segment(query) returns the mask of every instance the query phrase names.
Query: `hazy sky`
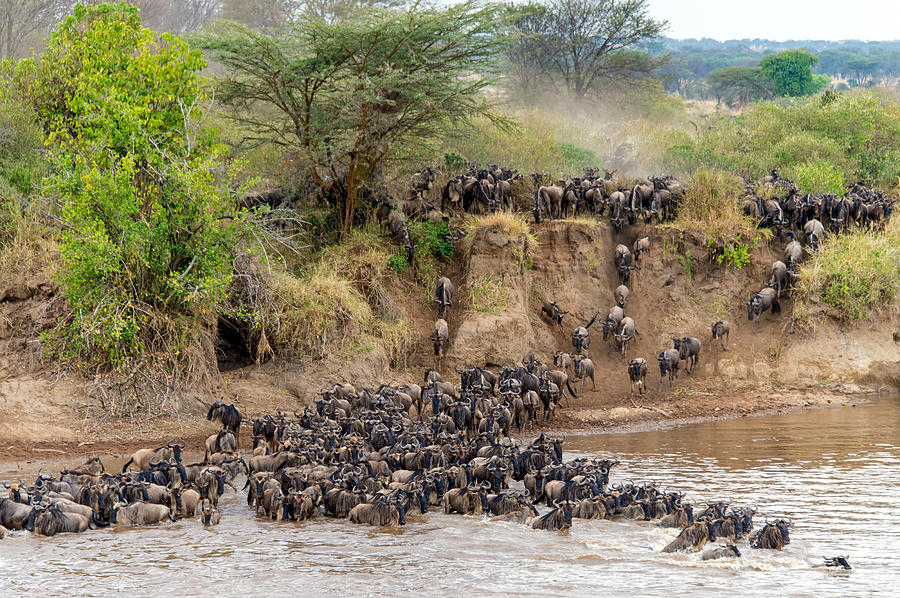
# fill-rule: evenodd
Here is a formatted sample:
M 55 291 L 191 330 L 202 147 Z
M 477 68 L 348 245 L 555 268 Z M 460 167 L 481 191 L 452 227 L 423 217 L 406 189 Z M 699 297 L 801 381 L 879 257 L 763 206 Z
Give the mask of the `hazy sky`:
M 835 40 L 851 39 L 874 40 L 900 40 L 900 0 L 649 0 L 652 16 L 669 20 L 670 25 L 667 36 L 678 38 L 698 38 L 707 37 L 719 40 L 753 38 L 762 38 L 780 41 L 791 39 L 812 39 Z

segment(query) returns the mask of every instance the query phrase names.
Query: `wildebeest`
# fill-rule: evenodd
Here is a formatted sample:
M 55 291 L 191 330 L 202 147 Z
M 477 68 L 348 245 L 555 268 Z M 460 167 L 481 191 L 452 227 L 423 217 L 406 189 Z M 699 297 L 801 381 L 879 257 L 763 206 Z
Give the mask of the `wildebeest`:
M 567 372 L 573 367 L 575 358 L 575 356 L 558 350 L 554 352 L 553 359 L 553 364 L 558 367 Z
M 221 516 L 219 512 L 208 499 L 204 499 L 200 509 L 202 526 L 206 527 L 211 527 L 219 524 Z
M 772 522 L 766 522 L 766 525 L 756 532 L 750 539 L 750 547 L 758 549 L 775 549 L 780 550 L 786 545 L 790 543 L 789 530 L 791 523 L 789 519 L 777 519 Z
M 480 484 L 470 484 L 467 486 L 459 488 L 454 488 L 446 492 L 443 500 L 445 513 L 476 514 L 480 514 L 487 510 L 486 496 L 486 492 L 492 485 L 488 482 L 484 482 Z
M 788 276 L 788 272 L 786 264 L 778 259 L 772 266 L 769 280 L 767 284 L 776 290 L 778 299 L 782 296 L 782 291 L 787 281 Z
M 642 358 L 635 358 L 630 361 L 628 365 L 628 371 L 631 389 L 631 394 L 633 395 L 634 386 L 637 385 L 641 396 L 644 392 L 645 386 L 645 381 L 647 373 L 647 366 L 646 361 Z
M 541 310 L 542 315 L 545 315 L 557 324 L 561 331 L 562 329 L 561 323 L 563 318 L 568 312 L 563 310 L 557 305 L 555 301 L 550 301 L 543 304 Z
M 685 370 L 690 376 L 695 368 L 698 362 L 701 349 L 701 341 L 693 337 L 683 337 L 679 339 L 673 339 L 675 349 L 679 351 L 680 359 L 685 361 Z
M 239 431 L 243 417 L 239 410 L 232 404 L 227 404 L 221 399 L 217 399 L 210 407 L 207 416 L 207 420 L 219 422 L 223 427 L 231 431 L 235 435 L 236 444 L 239 444 Z
M 438 314 L 439 318 L 449 319 L 447 316 L 454 292 L 454 287 L 451 281 L 446 277 L 442 277 L 437 280 L 435 292 L 436 300 L 438 304 Z
M 624 355 L 626 352 L 628 343 L 637 335 L 639 335 L 638 331 L 636 331 L 634 322 L 632 318 L 626 316 L 623 319 L 615 336 L 618 351 Z
M 30 505 L 22 504 L 8 498 L 0 499 L 0 525 L 12 530 L 17 530 L 24 529 L 28 520 L 32 509 Z
M 701 559 L 705 561 L 723 558 L 738 557 L 742 556 L 739 550 L 734 544 L 728 544 L 727 546 L 719 548 L 707 550 L 702 553 Z
M 662 549 L 662 553 L 668 553 L 700 549 L 708 542 L 716 540 L 715 529 L 713 523 L 709 521 L 697 521 L 683 529 L 675 539 L 674 539 Z
M 532 522 L 532 528 L 535 529 L 553 531 L 571 528 L 573 510 L 576 505 L 575 501 L 565 500 L 561 502 L 557 500 L 553 502 L 555 508 L 544 514 L 535 518 Z
M 781 313 L 781 306 L 777 299 L 775 289 L 769 287 L 765 287 L 750 298 L 750 301 L 746 302 L 748 313 L 748 321 L 755 321 L 757 330 L 759 329 L 760 323 L 760 316 L 766 311 L 771 310 L 773 314 Z
M 794 239 L 793 233 L 785 233 L 791 240 L 786 246 L 784 252 L 784 260 L 789 269 L 795 269 L 798 264 L 802 261 L 803 255 L 803 249 L 801 244 Z
M 645 236 L 640 238 L 635 241 L 632 248 L 634 256 L 635 262 L 639 262 L 641 258 L 642 253 L 649 252 L 650 248 L 650 240 L 649 236 Z
M 678 350 L 674 349 L 666 349 L 660 353 L 657 357 L 660 369 L 660 380 L 659 391 L 662 390 L 663 379 L 668 375 L 671 387 L 674 381 L 677 377 L 678 368 L 680 360 L 680 354 Z
M 91 519 L 80 514 L 62 511 L 57 505 L 34 505 L 35 516 L 33 522 L 33 530 L 36 535 L 51 536 L 61 533 L 78 533 L 86 531 L 91 525 Z
M 149 471 L 151 462 L 170 460 L 174 459 L 177 463 L 181 461 L 182 450 L 185 446 L 185 442 L 178 443 L 170 442 L 167 446 L 154 449 L 138 449 L 132 456 L 123 466 L 122 473 L 126 472 L 130 464 L 134 464 L 139 471 Z
M 615 254 L 614 261 L 618 272 L 622 280 L 623 284 L 627 285 L 629 283 L 631 271 L 635 269 L 633 255 L 626 245 L 620 244 L 615 247 Z
M 838 567 L 842 568 L 846 570 L 851 570 L 852 568 L 849 563 L 849 555 L 845 556 L 829 557 L 823 557 L 823 566 L 828 567 Z
M 629 296 L 629 291 L 628 287 L 624 285 L 620 285 L 615 289 L 614 293 L 614 297 L 616 305 L 621 308 L 625 310 Z
M 125 505 L 120 502 L 116 502 L 113 506 L 111 514 L 111 523 L 135 526 L 140 526 L 157 524 L 166 519 L 174 520 L 171 515 L 170 510 L 168 506 L 143 502 L 137 502 L 129 505 Z
M 572 342 L 578 353 L 583 354 L 586 352 L 590 344 L 590 336 L 589 329 L 595 322 L 600 312 L 597 312 L 585 326 L 576 328 L 573 332 L 572 337 Z
M 379 497 L 373 503 L 362 503 L 355 506 L 349 513 L 349 518 L 352 523 L 372 525 L 375 526 L 393 526 L 406 524 L 405 510 L 401 501 L 386 501 L 383 497 Z
M 727 341 L 730 331 L 730 323 L 726 320 L 720 320 L 712 324 L 712 340 L 719 339 L 723 351 L 727 351 Z
M 813 252 L 818 252 L 819 244 L 824 236 L 824 227 L 820 221 L 816 219 L 812 219 L 805 223 L 804 228 L 804 232 L 807 243 Z
M 443 318 L 439 318 L 435 323 L 431 338 L 433 345 L 435 356 L 442 357 L 443 347 L 448 341 L 449 337 L 449 330 L 447 322 Z
M 580 393 L 583 394 L 585 381 L 588 376 L 592 381 L 592 389 L 596 392 L 596 385 L 594 375 L 594 366 L 592 361 L 582 355 L 579 355 L 574 357 L 574 380 L 576 381 L 581 380 L 581 386 Z
M 607 343 L 608 355 L 610 352 L 610 345 L 615 339 L 615 335 L 619 328 L 620 324 L 624 318 L 624 310 L 617 305 L 611 308 L 603 324 L 603 340 Z

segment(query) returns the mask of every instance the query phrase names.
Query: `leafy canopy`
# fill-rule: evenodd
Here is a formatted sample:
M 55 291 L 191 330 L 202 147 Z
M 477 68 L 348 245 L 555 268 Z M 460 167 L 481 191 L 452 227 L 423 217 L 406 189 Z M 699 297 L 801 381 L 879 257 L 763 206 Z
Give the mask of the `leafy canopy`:
M 199 331 L 189 323 L 211 312 L 224 295 L 230 280 L 230 201 L 220 192 L 215 172 L 221 165 L 221 148 L 210 133 L 200 128 L 201 104 L 206 100 L 199 73 L 206 65 L 201 53 L 171 34 L 158 34 L 141 26 L 137 8 L 123 4 L 103 4 L 87 7 L 80 4 L 52 35 L 40 62 L 25 62 L 16 69 L 16 84 L 35 108 L 44 130 L 55 173 L 51 181 L 61 199 L 65 229 L 61 245 L 63 265 L 58 274 L 73 313 L 60 329 L 61 350 L 67 355 L 91 356 L 120 367 L 145 350 L 159 350 L 159 346 L 145 346 L 149 338 L 157 342 L 162 333 L 150 329 L 155 318 L 176 319 L 173 336 L 181 340 L 186 333 Z
M 359 191 L 368 185 L 384 164 L 441 135 L 450 123 L 467 121 L 478 114 L 494 118 L 489 105 L 480 92 L 490 81 L 477 73 L 489 72 L 494 63 L 498 41 L 493 34 L 493 11 L 468 2 L 443 10 L 414 4 L 402 10 L 372 8 L 350 19 L 330 23 L 316 18 L 297 21 L 281 36 L 264 34 L 234 23 L 223 23 L 194 38 L 197 46 L 207 51 L 227 68 L 227 75 L 219 81 L 218 98 L 233 109 L 231 117 L 248 130 L 252 141 L 275 143 L 295 151 L 325 197 L 339 212 L 343 234 L 352 227 Z
M 818 58 L 811 53 L 801 50 L 789 50 L 767 56 L 761 60 L 759 65 L 764 75 L 774 82 L 774 93 L 779 96 L 789 96 L 793 97 L 811 95 L 820 91 L 827 83 L 828 77 L 813 77 L 812 66 L 818 62 Z

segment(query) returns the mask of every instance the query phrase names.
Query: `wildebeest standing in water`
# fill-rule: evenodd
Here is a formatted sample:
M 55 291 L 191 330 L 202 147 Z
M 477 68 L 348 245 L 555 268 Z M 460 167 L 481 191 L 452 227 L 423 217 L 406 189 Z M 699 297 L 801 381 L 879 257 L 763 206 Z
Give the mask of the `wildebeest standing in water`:
M 789 528 L 792 524 L 790 519 L 778 519 L 772 522 L 767 521 L 765 526 L 756 532 L 750 539 L 750 547 L 758 549 L 773 549 L 780 550 L 786 545 L 790 543 L 789 532 Z
M 726 320 L 720 320 L 712 324 L 712 340 L 719 339 L 723 351 L 727 351 L 727 341 L 730 331 L 730 323 Z
M 206 420 L 219 422 L 223 427 L 231 431 L 235 437 L 236 444 L 239 448 L 239 431 L 243 417 L 239 410 L 232 404 L 227 404 L 221 399 L 219 399 L 211 405 Z
M 436 300 L 438 304 L 438 315 L 440 318 L 449 319 L 449 315 L 448 313 L 454 292 L 454 287 L 451 281 L 446 277 L 442 277 L 437 280 L 435 294 Z
M 442 357 L 444 344 L 448 343 L 449 335 L 449 329 L 446 320 L 439 318 L 435 323 L 431 339 L 433 343 L 435 356 Z

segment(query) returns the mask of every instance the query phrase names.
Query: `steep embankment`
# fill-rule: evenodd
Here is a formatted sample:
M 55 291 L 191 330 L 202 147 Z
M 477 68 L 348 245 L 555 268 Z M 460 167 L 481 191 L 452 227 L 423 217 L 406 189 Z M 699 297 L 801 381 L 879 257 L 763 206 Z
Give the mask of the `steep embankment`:
M 613 291 L 620 283 L 613 261 L 614 247 L 648 233 L 653 246 L 633 275 L 626 314 L 634 319 L 639 335 L 624 356 L 608 351 L 599 322 L 593 327 L 589 355 L 595 364 L 596 391 L 588 380 L 583 394 L 556 418 L 555 425 L 568 428 L 620 427 L 762 412 L 845 401 L 848 393 L 900 388 L 900 320 L 896 317 L 860 323 L 851 328 L 824 323 L 813 333 L 792 326 L 792 301 L 785 297 L 781 316 L 764 315 L 759 332 L 747 321 L 744 300 L 762 286 L 781 247 L 755 247 L 751 263 L 739 270 L 710 261 L 701 239 L 666 227 L 635 227 L 618 235 L 605 223 L 559 221 L 531 227 L 531 235 L 494 225 L 474 228 L 444 272 L 457 286 L 450 318 L 451 341 L 442 360 L 435 359 L 429 338 L 437 312 L 427 293 L 410 276 L 392 278 L 385 290 L 412 325 L 419 342 L 402 363 L 392 364 L 380 345 L 359 347 L 347 355 L 300 361 L 283 359 L 224 371 L 216 394 L 234 402 L 249 416 L 277 409 L 290 410 L 309 403 L 317 391 L 338 380 L 371 387 L 382 381 L 419 382 L 424 367 L 438 367 L 447 379 L 457 379 L 453 369 L 477 364 L 493 367 L 517 363 L 530 353 L 550 364 L 554 350 L 572 351 L 571 331 L 599 312 L 601 320 L 614 303 Z M 98 402 L 89 380 L 63 377 L 55 366 L 41 361 L 38 335 L 57 320 L 55 290 L 48 278 L 4 286 L 0 298 L 4 351 L 0 359 L 0 452 L 19 442 L 58 444 L 117 439 L 121 443 L 139 443 L 175 434 L 198 439 L 212 431 L 199 402 L 183 402 L 179 418 L 137 428 L 132 421 L 112 423 L 89 415 L 85 406 Z M 704 342 L 699 366 L 693 376 L 681 374 L 672 390 L 665 383 L 660 393 L 656 355 L 676 336 L 696 336 Z M 626 359 L 643 356 L 650 366 L 648 394 L 630 401 Z M 719 319 L 731 320 L 732 329 L 727 352 L 710 342 L 710 324 Z M 561 329 L 539 315 L 543 301 L 554 299 L 568 312 Z M 493 294 L 485 308 L 484 289 Z

